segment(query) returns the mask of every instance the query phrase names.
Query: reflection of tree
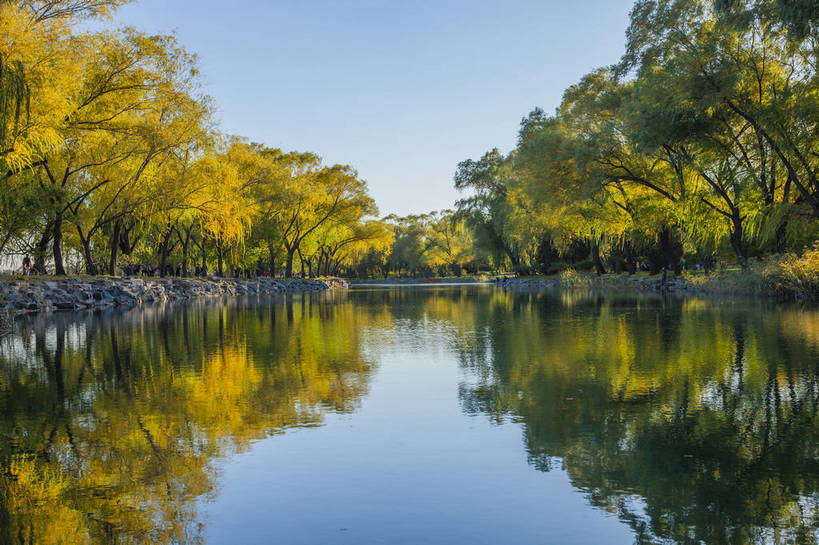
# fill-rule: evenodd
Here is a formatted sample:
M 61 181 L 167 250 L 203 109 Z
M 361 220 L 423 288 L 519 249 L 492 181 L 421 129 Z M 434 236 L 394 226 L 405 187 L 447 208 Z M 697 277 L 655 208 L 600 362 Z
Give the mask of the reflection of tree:
M 245 305 L 234 301 L 225 306 L 201 303 L 175 307 L 156 307 L 119 314 L 59 315 L 30 321 L 21 335 L 3 340 L 0 351 L 0 543 L 20 544 L 95 543 L 197 543 L 201 531 L 195 511 L 195 499 L 213 490 L 213 458 L 289 427 L 319 425 L 324 411 L 350 412 L 366 391 L 371 365 L 362 357 L 357 332 L 370 319 L 344 300 L 335 305 L 306 298 Z
M 819 526 L 819 395 L 817 346 L 809 334 L 819 322 L 816 312 L 792 310 L 773 311 L 750 305 L 706 305 L 697 301 L 639 301 L 636 306 L 592 297 L 556 297 L 524 295 L 480 303 L 466 329 L 480 333 L 462 362 L 474 371 L 477 383 L 461 385 L 462 404 L 466 412 L 489 414 L 494 420 L 512 419 L 522 422 L 531 463 L 543 471 L 560 463 L 593 504 L 616 513 L 634 529 L 638 542 L 723 543 L 789 542 L 816 543 L 813 529 Z M 797 331 L 787 325 L 798 321 L 803 324 Z

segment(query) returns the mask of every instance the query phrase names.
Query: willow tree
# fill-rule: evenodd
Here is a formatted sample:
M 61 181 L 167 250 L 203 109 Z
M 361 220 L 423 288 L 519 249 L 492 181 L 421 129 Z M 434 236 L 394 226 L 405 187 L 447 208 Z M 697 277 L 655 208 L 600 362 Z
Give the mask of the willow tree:
M 303 173 L 289 177 L 285 182 L 281 199 L 282 207 L 277 219 L 286 255 L 285 276 L 292 276 L 294 258 L 305 239 L 326 223 L 351 214 L 367 215 L 377 213 L 374 202 L 368 194 L 366 184 L 350 166 L 335 165 L 330 167 L 312 168 Z
M 442 264 L 449 272 L 460 276 L 461 270 L 463 266 L 475 263 L 474 242 L 471 231 L 467 225 L 465 220 L 452 210 L 445 210 L 440 212 L 432 212 L 429 216 L 428 228 L 429 232 L 428 238 L 435 256 L 435 260 Z
M 77 44 L 72 33 L 79 22 L 92 18 L 106 16 L 128 0 L 1 0 L 0 5 L 0 27 L 3 31 L 4 38 L 0 44 L 0 157 L 6 164 L 6 170 L 16 171 L 36 162 L 43 152 L 53 149 L 61 140 L 56 127 L 71 111 L 72 105 L 66 98 L 76 91 L 81 83 L 78 76 L 80 67 L 75 49 Z
M 402 217 L 391 215 L 384 218 L 392 228 L 393 240 L 387 260 L 390 269 L 400 276 L 405 273 L 415 277 L 427 264 L 426 254 L 431 248 L 428 239 L 427 215 L 408 215 Z
M 605 272 L 602 252 L 604 243 L 620 239 L 625 231 L 632 225 L 637 203 L 628 198 L 620 179 L 624 172 L 612 173 L 608 165 L 602 151 L 583 139 L 583 135 L 572 122 L 564 117 L 542 118 L 536 111 L 523 123 L 515 162 L 524 192 L 549 230 L 553 241 L 565 251 L 579 240 L 588 243 L 590 257 L 598 274 Z M 588 158 L 583 157 L 584 152 L 590 153 Z
M 41 196 L 33 195 L 32 186 L 37 181 L 30 169 L 38 163 L 43 153 L 53 150 L 60 140 L 54 126 L 70 112 L 65 100 L 66 94 L 75 91 L 79 85 L 77 68 L 69 37 L 73 22 L 71 18 L 59 18 L 45 22 L 37 21 L 30 4 L 24 2 L 4 1 L 0 3 L 0 24 L 4 38 L 0 44 L 0 179 L 3 204 L 0 208 L 0 251 L 11 241 L 20 238 L 37 225 L 43 206 Z
M 192 149 L 201 146 L 207 138 L 210 109 L 206 100 L 190 95 L 196 88 L 190 81 L 184 80 L 171 85 L 163 86 L 153 90 L 151 99 L 138 111 L 122 116 L 121 125 L 114 130 L 119 133 L 118 141 L 130 151 L 122 160 L 108 162 L 88 169 L 88 175 L 96 179 L 110 181 L 97 189 L 83 201 L 70 209 L 69 221 L 73 224 L 82 247 L 88 274 L 95 274 L 98 268 L 91 249 L 95 236 L 110 229 L 110 237 L 97 239 L 101 248 L 108 244 L 109 270 L 115 275 L 117 250 L 124 219 L 137 217 L 146 223 L 151 223 L 153 214 L 168 208 L 171 194 L 178 194 L 179 180 L 167 177 L 168 171 L 163 166 L 178 163 L 179 156 L 190 156 Z
M 471 195 L 459 200 L 456 204 L 460 217 L 464 218 L 473 231 L 476 242 L 491 253 L 497 266 L 507 259 L 514 269 L 521 264 L 521 240 L 515 228 L 526 223 L 525 209 L 513 201 L 510 187 L 515 183 L 513 179 L 515 173 L 510 159 L 502 155 L 496 148 L 484 154 L 479 160 L 468 159 L 458 164 L 454 179 L 456 188 L 462 191 L 469 191 Z
M 21 124 L 25 124 L 30 115 L 30 90 L 26 81 L 22 62 L 18 60 L 10 64 L 4 61 L 3 55 L 0 53 L 0 156 L 4 156 L 14 151 L 9 142 L 19 133 Z
M 747 25 L 752 21 L 746 16 L 750 10 L 758 17 L 773 25 L 779 26 L 786 29 L 792 37 L 798 40 L 805 38 L 819 28 L 819 8 L 815 0 L 714 0 L 714 6 L 720 15 L 731 17 L 736 24 Z
M 5 164 L 4 158 L 15 151 L 14 142 L 18 140 L 24 126 L 28 124 L 30 117 L 30 89 L 26 80 L 23 64 L 19 59 L 10 63 L 5 62 L 4 52 L 0 51 L 0 252 L 1 254 L 13 237 L 18 236 L 31 226 L 31 217 L 38 207 L 25 183 L 10 183 L 15 172 Z M 2 26 L 4 17 L 0 13 L 0 26 Z
M 375 209 L 366 210 L 356 207 L 351 207 L 343 214 L 319 227 L 312 236 L 306 239 L 311 249 L 309 253 L 301 252 L 305 256 L 308 268 L 314 275 L 338 275 L 342 266 L 352 265 L 354 256 L 360 255 L 361 250 L 372 248 L 378 250 L 386 241 L 390 241 L 389 230 L 384 222 L 377 220 L 365 220 L 365 214 L 373 215 Z
M 85 35 L 72 39 L 72 54 L 79 71 L 79 87 L 64 98 L 70 107 L 67 115 L 59 119 L 52 129 L 60 138 L 60 143 L 49 152 L 42 151 L 29 168 L 35 170 L 42 198 L 47 203 L 51 219 L 53 254 L 56 274 L 64 274 L 62 243 L 64 222 L 67 216 L 74 214 L 99 191 L 108 186 L 126 186 L 137 182 L 140 175 L 164 148 L 156 146 L 158 139 L 145 138 L 146 119 L 173 115 L 157 103 L 188 85 L 188 80 L 195 75 L 192 57 L 177 45 L 173 38 L 164 36 L 146 36 L 130 30 L 121 32 Z M 131 173 L 116 179 L 107 177 L 111 167 L 123 165 L 138 156 Z
M 88 239 L 97 231 L 101 236 L 100 245 L 106 250 L 107 268 L 111 274 L 116 274 L 120 250 L 130 255 L 135 248 L 129 237 L 137 228 L 144 233 L 150 231 L 159 224 L 176 226 L 171 234 L 180 236 L 180 231 L 186 231 L 185 250 L 189 247 L 191 231 L 197 223 L 191 211 L 191 196 L 200 190 L 204 182 L 193 180 L 196 163 L 211 142 L 209 101 L 180 89 L 170 89 L 170 93 L 141 116 L 133 128 L 138 139 L 131 157 L 119 163 L 102 166 L 94 170 L 98 177 L 114 180 L 90 196 L 85 207 L 71 218 L 81 240 Z M 160 245 L 160 257 L 167 257 L 166 246 Z
M 247 197 L 255 203 L 255 213 L 253 221 L 252 239 L 267 252 L 267 269 L 270 276 L 275 276 L 277 271 L 277 260 L 285 251 L 282 237 L 286 226 L 284 219 L 292 202 L 290 188 L 297 185 L 294 179 L 304 179 L 307 173 L 319 167 L 320 159 L 313 153 L 287 152 L 257 144 L 249 144 L 242 142 L 235 142 L 230 152 L 240 169 L 245 180 L 244 189 Z
M 717 123 L 734 133 L 730 138 L 731 149 L 724 149 L 725 156 L 736 154 L 749 178 L 759 189 L 754 207 L 765 210 L 774 232 L 794 214 L 798 217 L 806 213 L 819 218 L 819 193 L 816 176 L 816 138 L 818 106 L 815 67 L 816 56 L 809 37 L 797 40 L 750 1 L 739 3 L 734 8 L 735 15 L 742 14 L 742 24 L 734 17 L 719 17 L 710 1 L 666 1 L 659 2 L 638 2 L 633 11 L 626 52 L 620 68 L 634 71 L 638 79 L 663 77 L 673 93 L 667 96 L 672 110 L 683 120 L 686 113 L 691 122 Z
M 196 243 L 201 251 L 202 267 L 206 269 L 207 243 L 211 242 L 216 253 L 218 275 L 224 275 L 224 264 L 227 253 L 233 245 L 241 245 L 249 233 L 254 204 L 243 192 L 243 182 L 236 164 L 231 161 L 225 143 L 222 149 L 218 146 L 205 149 L 201 155 L 183 154 L 168 163 L 161 184 L 166 187 L 167 201 L 160 204 L 160 209 L 152 221 L 154 227 L 161 273 L 164 274 L 169 254 L 178 243 L 181 248 L 183 269 L 187 271 L 190 246 Z M 196 242 L 193 237 L 195 230 L 200 236 Z

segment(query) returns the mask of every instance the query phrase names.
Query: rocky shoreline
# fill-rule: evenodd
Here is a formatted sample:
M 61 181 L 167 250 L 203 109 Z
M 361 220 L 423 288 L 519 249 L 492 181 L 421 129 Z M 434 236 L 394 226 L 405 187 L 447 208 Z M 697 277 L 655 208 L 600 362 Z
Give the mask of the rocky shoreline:
M 260 278 L 253 280 L 227 279 L 212 277 L 202 279 L 178 278 L 101 277 L 97 278 L 66 278 L 19 280 L 0 280 L 0 311 L 10 314 L 116 307 L 127 307 L 151 303 L 207 297 L 279 295 L 347 287 L 347 282 L 339 279 L 320 280 L 308 279 L 284 279 Z

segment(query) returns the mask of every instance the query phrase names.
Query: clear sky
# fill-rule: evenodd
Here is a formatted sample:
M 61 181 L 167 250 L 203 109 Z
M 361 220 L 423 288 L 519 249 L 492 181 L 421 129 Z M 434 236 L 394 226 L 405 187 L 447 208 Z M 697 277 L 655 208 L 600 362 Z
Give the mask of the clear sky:
M 452 207 L 458 195 L 451 181 L 458 161 L 478 157 L 494 146 L 506 153 L 513 148 L 520 119 L 537 105 L 550 112 L 558 105 L 564 89 L 592 69 L 616 62 L 624 49 L 624 33 L 633 0 L 528 0 L 524 1 L 448 0 L 137 0 L 120 11 L 115 21 L 149 32 L 175 32 L 183 45 L 200 56 L 205 92 L 215 98 L 222 130 L 273 147 L 318 153 L 328 163 L 350 163 L 368 183 L 383 215 L 417 213 Z

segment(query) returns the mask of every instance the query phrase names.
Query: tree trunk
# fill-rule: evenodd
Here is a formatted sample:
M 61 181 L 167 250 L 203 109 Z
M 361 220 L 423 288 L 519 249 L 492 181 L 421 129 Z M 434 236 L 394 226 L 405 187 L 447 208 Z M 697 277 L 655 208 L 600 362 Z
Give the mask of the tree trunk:
M 272 242 L 268 242 L 269 258 L 269 273 L 271 278 L 275 277 L 276 270 L 275 263 L 275 248 Z
M 629 275 L 634 275 L 637 271 L 637 264 L 634 250 L 633 246 L 631 242 L 627 242 L 625 247 L 626 249 L 626 267 Z
M 160 246 L 160 269 L 159 273 L 160 277 L 166 276 L 167 260 L 169 253 L 170 241 L 173 234 L 173 227 L 170 227 L 168 233 L 163 236 Z
M 191 236 L 192 226 L 186 229 L 186 235 L 182 247 L 182 272 L 181 270 L 182 277 L 188 277 L 188 253 Z
M 110 241 L 110 257 L 108 270 L 111 275 L 116 275 L 119 248 L 120 246 L 120 242 L 122 223 L 120 219 L 114 222 L 113 231 Z
M 166 270 L 168 251 L 168 244 L 166 239 L 161 246 L 160 252 L 159 277 L 166 277 Z
M 299 248 L 298 252 L 301 263 L 302 275 L 303 278 L 308 277 L 313 278 L 313 272 L 312 259 L 308 258 L 307 260 L 304 259 Z M 306 265 L 306 276 L 305 276 L 305 263 Z
M 218 268 L 217 269 L 217 273 L 219 277 L 223 277 L 223 247 L 221 237 L 217 241 L 217 260 L 218 258 L 217 264 Z
M 189 240 L 186 240 L 182 248 L 182 260 L 181 275 L 183 278 L 188 277 L 188 252 Z
M 206 267 L 206 239 L 203 232 L 201 243 L 201 266 L 202 274 L 205 275 Z
M 787 248 L 787 242 L 786 238 L 787 228 L 787 219 L 784 219 L 777 229 L 775 235 L 775 249 L 778 254 L 784 254 Z
M 785 253 L 787 240 L 786 240 L 788 221 L 788 216 L 785 216 L 776 233 L 776 251 L 781 254 Z M 790 195 L 791 181 L 788 177 L 783 188 L 782 203 L 786 204 L 790 201 L 789 193 Z M 773 170 L 771 175 L 773 181 L 775 172 Z
M 293 274 L 293 264 L 294 256 L 297 248 L 292 248 L 287 250 L 287 254 L 285 274 L 285 277 L 291 278 Z
M 301 277 L 305 279 L 305 261 L 300 251 L 300 249 L 297 250 L 300 261 L 301 269 Z
M 600 255 L 599 243 L 599 239 L 595 237 L 592 241 L 591 246 L 591 252 L 597 275 L 605 274 L 606 271 Z
M 83 255 L 85 263 L 85 271 L 87 275 L 93 276 L 97 275 L 96 266 L 94 262 L 90 244 L 90 237 L 86 238 L 82 233 L 82 231 L 78 225 L 77 230 L 83 249 Z
M 53 234 L 53 224 L 49 223 L 45 227 L 34 249 L 34 270 L 40 274 L 46 274 L 46 258 L 48 251 L 49 244 L 51 241 Z
M 736 254 L 740 264 L 744 270 L 748 266 L 745 248 L 744 235 L 742 223 L 742 219 L 735 216 L 732 219 L 732 228 L 730 236 L 731 245 Z
M 62 238 L 63 211 L 58 211 L 55 216 L 53 230 L 53 242 L 52 240 L 53 255 L 55 266 L 55 275 L 62 276 L 66 274 L 63 261 L 62 248 L 61 249 Z

